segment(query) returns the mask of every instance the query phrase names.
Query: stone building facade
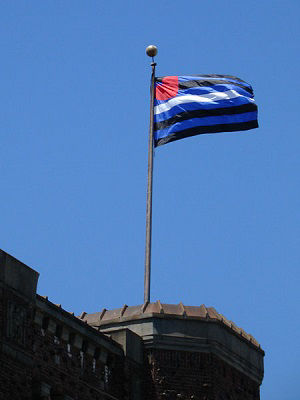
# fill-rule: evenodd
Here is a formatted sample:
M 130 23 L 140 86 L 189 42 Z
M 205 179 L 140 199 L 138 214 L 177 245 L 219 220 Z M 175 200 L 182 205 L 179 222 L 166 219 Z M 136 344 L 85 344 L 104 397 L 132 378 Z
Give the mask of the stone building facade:
M 161 304 L 159 301 L 131 307 L 125 306 L 116 310 L 105 310 L 92 314 L 83 313 L 77 317 L 36 293 L 38 278 L 38 273 L 0 249 L 0 400 L 139 400 L 260 400 L 259 390 L 263 377 L 263 361 L 264 353 L 255 339 L 210 307 Z

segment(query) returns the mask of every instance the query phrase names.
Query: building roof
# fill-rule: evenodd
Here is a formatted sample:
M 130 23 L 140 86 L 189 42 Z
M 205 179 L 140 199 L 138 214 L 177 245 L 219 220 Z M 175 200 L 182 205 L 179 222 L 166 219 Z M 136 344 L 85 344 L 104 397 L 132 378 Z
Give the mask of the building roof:
M 216 311 L 214 307 L 207 307 L 203 304 L 199 306 L 187 306 L 182 304 L 182 301 L 178 304 L 169 304 L 161 303 L 159 300 L 153 303 L 146 303 L 136 306 L 127 306 L 126 304 L 121 308 L 110 310 L 104 309 L 100 312 L 88 314 L 84 311 L 78 318 L 92 326 L 98 328 L 106 324 L 115 322 L 115 323 L 127 320 L 140 319 L 149 317 L 158 316 L 161 318 L 180 318 L 200 320 L 204 320 L 223 324 L 235 334 L 254 345 L 256 348 L 261 349 L 260 345 L 252 335 L 245 332 L 242 328 L 238 327 L 231 321 L 227 319 L 221 314 Z

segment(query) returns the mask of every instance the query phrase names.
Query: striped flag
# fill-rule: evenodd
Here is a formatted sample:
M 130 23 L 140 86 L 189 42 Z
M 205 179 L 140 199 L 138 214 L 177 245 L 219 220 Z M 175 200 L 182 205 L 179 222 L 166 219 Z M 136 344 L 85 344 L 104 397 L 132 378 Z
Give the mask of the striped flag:
M 155 79 L 154 120 L 154 145 L 159 146 L 180 139 L 204 133 L 210 133 L 247 130 L 258 127 L 257 116 L 257 107 L 254 101 L 253 91 L 251 85 L 236 77 L 227 75 L 194 75 L 190 76 L 168 76 Z

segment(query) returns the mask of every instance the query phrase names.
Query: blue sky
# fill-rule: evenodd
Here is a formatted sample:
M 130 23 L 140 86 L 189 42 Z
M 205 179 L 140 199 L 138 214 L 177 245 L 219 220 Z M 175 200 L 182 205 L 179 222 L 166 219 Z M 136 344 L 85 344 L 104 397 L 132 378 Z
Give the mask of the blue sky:
M 248 2 L 235 1 L 183 2 L 178 0 L 153 2 L 129 1 L 12 1 L 0 4 L 1 87 L 1 143 L 0 152 L 1 186 L 0 212 L 1 224 L 0 247 L 40 272 L 38 292 L 75 314 L 143 303 L 143 289 L 150 60 L 145 54 L 146 45 L 156 44 L 159 50 L 157 61 L 157 76 L 208 73 L 233 74 L 253 84 L 259 110 L 259 130 L 198 136 L 168 144 L 157 149 L 155 153 L 153 215 L 152 301 L 212 306 L 256 337 L 265 351 L 265 377 L 261 392 L 261 399 L 294 400 L 299 398 L 299 245 L 299 79 L 299 20 L 300 4 L 297 0 Z

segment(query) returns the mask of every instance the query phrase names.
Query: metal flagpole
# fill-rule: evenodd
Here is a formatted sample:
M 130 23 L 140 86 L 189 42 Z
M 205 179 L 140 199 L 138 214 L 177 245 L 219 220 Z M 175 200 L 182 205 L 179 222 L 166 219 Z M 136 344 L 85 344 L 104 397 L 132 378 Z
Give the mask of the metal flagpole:
M 144 288 L 144 303 L 150 302 L 150 285 L 151 263 L 151 250 L 152 228 L 152 198 L 153 176 L 153 152 L 154 144 L 153 135 L 154 113 L 154 93 L 155 73 L 155 69 L 156 63 L 154 62 L 154 58 L 157 54 L 157 50 L 156 46 L 151 45 L 147 47 L 146 52 L 149 57 L 152 57 L 152 61 L 151 65 L 152 69 L 151 81 L 150 100 L 150 119 L 149 134 L 148 157 L 148 175 L 147 196 L 146 219 L 146 235 L 145 258 Z

